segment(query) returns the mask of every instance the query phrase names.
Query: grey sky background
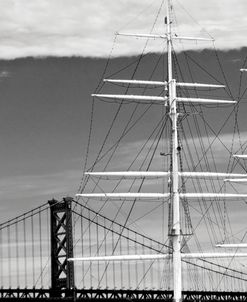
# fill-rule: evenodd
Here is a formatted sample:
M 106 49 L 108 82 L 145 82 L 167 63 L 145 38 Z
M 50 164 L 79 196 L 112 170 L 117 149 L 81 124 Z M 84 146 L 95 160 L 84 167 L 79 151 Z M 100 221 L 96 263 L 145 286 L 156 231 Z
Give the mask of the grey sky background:
M 0 183 L 1 209 L 0 214 L 1 220 L 5 220 L 41 204 L 51 198 L 59 198 L 76 193 L 82 172 L 83 157 L 88 136 L 91 105 L 90 94 L 95 90 L 106 62 L 103 57 L 108 57 L 114 44 L 112 56 L 135 55 L 146 42 L 134 39 L 131 44 L 127 38 L 119 37 L 113 45 L 115 31 L 138 32 L 149 32 L 161 1 L 123 1 L 104 0 L 84 1 L 75 0 L 67 1 L 56 0 L 14 1 L 0 0 L 0 26 L 0 83 L 1 99 L 0 122 L 0 160 L 1 164 Z M 247 3 L 243 0 L 227 1 L 188 1 L 174 1 L 174 8 L 177 12 L 173 19 L 177 34 L 182 34 L 208 37 L 208 31 L 216 40 L 216 47 L 225 51 L 230 49 L 234 51 L 221 53 L 230 82 L 238 85 L 239 75 L 238 70 L 242 65 L 246 50 L 238 51 L 239 48 L 245 46 L 245 32 Z M 97 133 L 94 144 L 99 146 L 109 124 L 109 117 L 115 112 L 116 106 L 111 109 L 107 104 L 103 116 L 98 109 Z M 183 46 L 178 43 L 177 47 L 180 51 L 190 48 L 212 47 L 212 43 L 201 44 L 187 43 Z M 152 32 L 163 32 L 164 6 Z M 131 59 L 112 59 L 110 71 L 114 71 Z M 148 45 L 147 51 L 155 51 L 164 47 L 158 42 Z M 197 22 L 185 15 L 184 6 Z M 132 149 L 136 148 L 132 139 Z
M 73 55 L 86 56 L 108 56 L 112 45 L 113 36 L 116 31 L 140 32 L 145 33 L 149 32 L 162 1 L 142 0 L 121 0 L 117 1 L 111 0 L 95 0 L 91 1 L 85 0 L 52 0 L 36 0 L 31 2 L 23 0 L 1 0 L 0 37 L 0 57 L 6 59 L 29 56 L 69 56 Z M 245 37 L 247 4 L 245 0 L 210 0 L 206 1 L 190 0 L 183 1 L 179 0 L 174 0 L 174 25 L 178 33 L 207 37 L 209 32 L 216 40 L 216 47 L 223 49 L 227 49 L 245 46 Z M 114 55 L 136 54 L 136 40 L 129 44 L 127 38 L 120 38 L 121 46 Z M 152 32 L 164 33 L 163 21 L 165 5 L 161 9 L 161 13 Z M 188 43 L 185 48 L 195 47 L 195 45 Z M 152 47 L 157 50 L 158 45 Z

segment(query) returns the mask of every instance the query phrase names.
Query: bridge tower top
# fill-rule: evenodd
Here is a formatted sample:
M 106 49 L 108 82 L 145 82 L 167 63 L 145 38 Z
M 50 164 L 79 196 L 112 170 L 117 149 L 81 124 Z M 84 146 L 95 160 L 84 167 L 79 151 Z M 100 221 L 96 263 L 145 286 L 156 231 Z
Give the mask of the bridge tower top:
M 68 289 L 74 288 L 74 263 L 66 261 L 68 258 L 73 257 L 73 244 L 72 223 L 71 204 L 74 199 L 67 197 L 60 202 L 54 199 L 48 201 L 50 206 L 51 234 L 51 288 L 55 290 Z

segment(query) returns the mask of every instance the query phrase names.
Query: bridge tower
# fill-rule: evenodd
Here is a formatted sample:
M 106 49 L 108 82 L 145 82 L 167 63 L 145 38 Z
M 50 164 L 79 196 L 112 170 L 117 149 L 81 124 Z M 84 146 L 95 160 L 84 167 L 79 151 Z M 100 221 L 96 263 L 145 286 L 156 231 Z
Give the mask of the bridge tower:
M 73 248 L 72 225 L 72 219 L 71 204 L 74 199 L 67 197 L 59 202 L 55 199 L 48 201 L 50 208 L 50 212 L 51 250 L 51 289 L 54 290 L 54 295 L 59 296 L 60 289 L 68 289 L 69 294 L 69 290 L 74 288 L 74 266 L 73 262 L 68 262 L 67 259 L 73 257 Z

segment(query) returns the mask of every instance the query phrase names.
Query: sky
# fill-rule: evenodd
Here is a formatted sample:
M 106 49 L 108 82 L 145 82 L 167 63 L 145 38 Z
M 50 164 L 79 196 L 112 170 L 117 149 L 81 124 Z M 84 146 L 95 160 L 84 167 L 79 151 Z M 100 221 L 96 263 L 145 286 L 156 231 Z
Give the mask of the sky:
M 33 1 L 15 0 L 11 1 L 1 0 L 0 27 L 0 84 L 2 99 L 1 137 L 2 145 L 2 178 L 0 194 L 6 200 L 10 199 L 15 204 L 19 196 L 30 200 L 37 195 L 46 197 L 52 192 L 72 193 L 76 191 L 82 171 L 77 167 L 83 165 L 83 156 L 88 135 L 90 106 L 89 96 L 94 90 L 99 80 L 105 64 L 104 58 L 135 55 L 139 49 L 145 47 L 145 51 L 156 51 L 163 48 L 159 40 L 145 46 L 145 41 L 133 39 L 131 44 L 127 38 L 118 36 L 114 42 L 114 33 L 119 32 L 149 32 L 154 23 L 153 33 L 162 33 L 164 29 L 165 2 L 156 0 L 134 1 L 126 0 L 122 1 L 104 0 L 85 1 L 37 0 Z M 211 36 L 216 39 L 215 46 L 224 51 L 245 46 L 245 14 L 247 3 L 243 0 L 207 1 L 189 0 L 183 1 L 173 0 L 173 26 L 177 34 L 207 37 Z M 212 48 L 212 43 L 190 43 L 176 45 L 179 52 L 189 48 Z M 233 53 L 225 56 L 225 60 L 233 60 L 236 71 L 241 66 L 244 53 Z M 124 65 L 129 60 L 119 60 L 112 60 L 111 72 L 116 67 Z M 55 189 L 52 182 L 61 178 L 59 188 Z M 4 214 L 8 206 L 3 202 L 1 206 Z M 18 205 L 19 211 L 23 205 Z M 107 123 L 103 121 L 105 128 Z
M 153 0 L 137 1 L 119 1 L 107 0 L 81 1 L 77 0 L 65 1 L 36 0 L 31 2 L 22 0 L 14 1 L 1 0 L 0 27 L 0 85 L 2 100 L 0 127 L 2 146 L 1 158 L 2 168 L 0 195 L 7 200 L 1 203 L 3 217 L 18 213 L 24 209 L 29 209 L 35 199 L 34 206 L 50 197 L 75 194 L 80 181 L 89 128 L 89 118 L 91 107 L 90 95 L 95 89 L 105 66 L 105 60 L 109 55 L 113 57 L 136 55 L 138 49 L 145 47 L 146 51 L 156 51 L 164 48 L 158 40 L 145 46 L 145 41 L 133 39 L 131 44 L 127 38 L 118 36 L 114 42 L 114 33 L 119 32 L 150 32 L 151 25 L 155 23 L 152 33 L 162 33 L 164 29 L 163 18 L 165 14 L 165 4 L 161 1 Z M 231 1 L 203 1 L 187 0 L 182 2 L 175 0 L 173 10 L 173 26 L 177 34 L 207 37 L 211 36 L 216 39 L 215 45 L 222 50 L 236 49 L 245 46 L 244 32 L 246 4 L 245 0 Z M 245 51 L 226 54 L 224 60 L 233 64 L 235 72 L 242 65 Z M 198 43 L 176 44 L 178 51 L 182 51 L 188 48 L 212 48 L 212 42 Z M 109 73 L 131 61 L 131 58 L 111 60 Z M 100 118 L 104 129 L 110 124 Z M 228 71 L 232 69 L 229 63 Z M 234 82 L 237 77 L 231 77 Z
M 116 32 L 149 33 L 151 26 L 156 18 L 158 9 L 162 8 L 152 32 L 164 33 L 163 19 L 165 14 L 165 5 L 161 6 L 162 0 L 121 0 L 117 1 L 111 0 L 95 0 L 91 1 L 85 0 L 52 0 L 36 0 L 31 2 L 23 0 L 1 0 L 0 37 L 0 58 L 7 59 L 29 56 L 93 56 L 97 57 L 108 56 L 111 50 L 113 38 Z M 210 0 L 206 1 L 190 0 L 183 1 L 179 0 L 174 0 L 174 25 L 177 33 L 197 36 L 209 37 L 208 33 L 216 39 L 216 48 L 227 49 L 245 46 L 245 36 L 247 4 L 245 0 Z M 116 51 L 114 55 L 136 54 L 136 46 L 138 42 L 134 38 L 132 44 L 125 37 L 118 37 L 121 45 Z M 185 47 L 189 48 L 196 46 L 189 42 Z M 202 47 L 209 46 L 206 42 Z M 158 50 L 157 45 L 153 48 Z
M 65 196 L 74 196 L 78 189 L 82 174 L 85 158 L 87 142 L 89 135 L 92 100 L 90 94 L 94 92 L 107 60 L 105 59 L 71 57 L 73 58 L 21 58 L 13 60 L 0 60 L 0 69 L 4 71 L 0 82 L 1 98 L 0 125 L 1 150 L 0 154 L 1 164 L 0 189 L 1 203 L 1 218 L 10 218 L 42 204 L 52 198 L 59 199 Z M 154 107 L 135 127 L 124 140 L 118 154 L 121 159 L 114 157 L 113 164 L 108 167 L 109 170 L 114 169 L 124 170 L 131 161 L 133 155 L 150 134 L 161 115 L 160 108 Z M 88 168 L 97 154 L 118 107 L 118 104 L 111 104 L 95 101 L 92 135 Z M 239 88 L 239 70 L 245 57 L 245 49 L 219 53 L 229 82 Z M 104 150 L 110 147 L 120 135 L 134 105 L 123 107 L 105 146 Z M 202 53 L 194 53 L 194 58 L 201 61 L 206 60 L 207 67 L 223 82 L 223 76 L 214 67 L 216 59 L 214 52 L 209 51 Z M 209 110 L 209 119 L 217 130 L 224 121 L 228 113 L 228 108 L 223 112 L 219 109 Z M 112 60 L 108 66 L 108 75 L 135 60 L 135 56 L 130 58 L 120 58 Z M 140 70 L 136 77 L 148 78 L 151 66 L 157 61 L 159 56 L 151 55 L 144 63 L 145 68 Z M 241 131 L 246 132 L 245 123 L 245 109 L 238 114 L 241 120 Z M 198 82 L 213 82 L 208 76 L 204 77 L 198 73 L 197 78 Z M 132 122 L 140 116 L 146 107 L 139 107 Z M 230 147 L 232 141 L 226 136 L 224 142 Z M 100 170 L 107 161 L 103 161 L 102 165 L 97 165 L 96 170 Z M 221 150 L 217 140 L 214 147 Z M 119 74 L 125 76 L 131 69 Z M 243 91 L 246 86 L 243 81 Z M 107 89 L 113 87 L 105 85 Z M 229 127 L 223 132 L 227 133 Z M 221 119 L 217 118 L 221 113 Z M 158 169 L 156 164 L 153 168 Z M 160 71 L 155 76 L 159 76 Z
M 133 71 L 132 63 L 136 60 L 135 56 L 144 48 L 144 52 L 159 52 L 164 49 L 163 41 L 147 42 L 141 39 L 129 39 L 125 37 L 115 36 L 115 32 L 149 33 L 154 23 L 151 33 L 164 33 L 165 6 L 161 0 L 51 0 L 0 0 L 0 185 L 0 221 L 4 221 L 40 205 L 53 198 L 60 200 L 64 196 L 73 196 L 78 190 L 86 157 L 87 141 L 89 136 L 92 101 L 90 94 L 94 92 L 100 80 L 109 56 L 111 57 L 105 75 L 110 76 L 130 63 L 130 68 L 121 71 L 118 76 L 128 77 Z M 176 43 L 176 48 L 180 53 L 191 48 L 198 51 L 189 53 L 216 77 L 209 77 L 195 66 L 192 68 L 198 82 L 203 81 L 215 83 L 215 78 L 222 82 L 228 81 L 234 96 L 237 95 L 240 82 L 242 92 L 246 88 L 245 75 L 240 76 L 239 69 L 243 66 L 246 55 L 247 0 L 178 0 L 174 0 L 173 26 L 176 34 L 181 35 L 209 38 L 215 38 L 215 47 L 220 51 L 216 54 L 212 42 L 194 43 L 196 42 Z M 162 113 L 159 108 L 154 108 L 134 129 L 136 135 L 128 135 L 119 152 L 121 159 L 113 158 L 114 165 L 109 168 L 122 169 L 132 160 L 132 155 L 143 143 Z M 100 147 L 118 107 L 114 104 L 108 104 L 95 101 L 91 146 L 89 152 L 89 166 Z M 125 122 L 131 115 L 130 107 L 126 106 L 122 110 L 116 125 L 108 139 L 105 150 L 119 137 Z M 209 120 L 218 130 L 228 113 L 228 107 L 223 112 L 218 108 L 209 108 Z M 232 204 L 232 218 L 238 230 L 243 228 L 245 204 L 238 205 Z M 146 80 L 159 56 L 151 54 L 144 63 L 144 68 L 138 70 L 135 76 Z M 246 105 L 243 101 L 243 107 L 238 113 L 243 139 L 247 136 L 246 123 Z M 225 159 L 222 155 L 222 145 L 217 141 L 214 146 L 217 163 L 224 169 Z M 233 117 L 229 126 L 224 129 L 222 139 L 229 148 L 232 142 L 228 132 L 234 121 Z M 155 229 L 156 220 L 147 217 L 144 228 Z M 138 219 L 143 213 L 139 204 L 136 212 L 130 220 Z M 163 71 L 161 67 L 153 76 L 159 79 Z M 138 108 L 135 119 L 143 113 L 143 108 Z M 117 204 L 110 204 L 109 208 L 119 209 Z M 219 59 L 224 69 L 223 73 L 219 64 Z M 184 64 L 182 55 L 178 58 Z M 154 169 L 160 168 L 155 164 Z M 198 213 L 192 209 L 198 217 Z

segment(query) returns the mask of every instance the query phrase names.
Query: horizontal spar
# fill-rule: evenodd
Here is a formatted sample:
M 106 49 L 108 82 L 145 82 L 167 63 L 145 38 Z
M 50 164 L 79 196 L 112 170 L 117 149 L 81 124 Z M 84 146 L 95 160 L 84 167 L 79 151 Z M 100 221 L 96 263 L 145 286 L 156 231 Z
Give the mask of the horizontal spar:
M 247 194 L 243 194 L 221 193 L 180 193 L 179 195 L 180 197 L 195 198 L 223 198 L 221 199 L 228 198 L 247 198 Z
M 185 98 L 179 97 L 175 99 L 179 102 L 196 103 L 214 104 L 233 104 L 237 103 L 237 101 L 227 100 L 210 99 L 198 98 Z
M 167 99 L 167 97 L 153 96 L 134 95 L 121 95 L 103 94 L 92 94 L 93 97 L 105 98 L 116 99 L 136 100 L 142 100 L 159 101 L 166 101 Z
M 141 199 L 153 199 L 151 198 L 158 199 L 162 199 L 170 197 L 170 193 L 86 193 L 84 194 L 76 194 L 76 196 L 86 197 L 93 198 L 120 198 Z
M 169 84 L 165 81 L 166 82 L 159 81 L 155 81 L 139 80 L 129 80 L 113 79 L 104 79 L 104 82 L 117 83 L 121 84 L 125 84 L 142 85 L 159 86 L 166 86 Z
M 129 33 L 120 33 L 116 32 L 116 35 L 125 36 L 140 38 L 158 39 L 167 39 L 167 35 L 161 34 L 147 34 Z M 178 40 L 183 40 L 200 41 L 214 41 L 214 39 L 213 38 L 209 38 L 193 37 L 180 36 L 176 35 L 172 35 L 171 38 L 171 39 Z
M 172 39 L 179 40 L 184 40 L 199 41 L 212 41 L 210 42 L 216 41 L 212 38 L 206 38 L 196 37 L 192 37 L 180 36 L 174 35 L 176 36 L 172 36 Z
M 168 86 L 168 82 L 166 81 L 155 81 L 141 80 L 137 80 L 119 79 L 104 79 L 104 82 L 114 83 L 123 84 L 143 85 L 156 86 L 163 86 L 167 87 Z M 177 82 L 176 85 L 178 87 L 191 87 L 210 88 L 225 88 L 225 85 L 210 84 L 196 83 L 189 83 Z
M 127 177 L 125 178 L 132 177 L 162 177 L 171 176 L 171 172 L 165 171 L 111 171 L 107 172 L 86 172 L 83 174 L 92 176 L 113 177 Z M 236 173 L 204 172 L 178 172 L 179 176 L 196 178 L 205 177 L 213 177 L 217 178 L 224 177 L 222 178 L 229 177 L 242 177 L 247 179 L 247 174 Z
M 115 172 L 87 172 L 83 173 L 86 175 L 97 176 L 116 177 L 116 176 L 123 177 L 161 177 L 170 176 L 171 173 L 169 172 L 150 171 L 121 171 L 117 172 L 117 171 Z
M 170 197 L 172 195 L 169 193 L 84 193 L 82 194 L 77 194 L 75 195 L 79 197 L 96 198 L 117 198 L 122 199 L 120 198 L 141 199 L 162 199 Z M 225 198 L 247 198 L 247 194 L 242 194 L 220 193 L 179 193 L 179 196 L 183 198 L 185 197 L 190 198 L 220 198 L 224 199 Z
M 242 257 L 247 257 L 247 253 L 215 253 L 212 252 L 208 253 L 193 253 L 181 254 L 181 255 L 183 259 L 187 259 L 206 258 L 225 258 Z
M 196 83 L 186 83 L 178 82 L 177 81 L 176 86 L 181 87 L 194 87 L 209 88 L 225 88 L 225 85 L 210 84 Z
M 186 172 L 179 172 L 180 177 L 181 176 L 188 177 L 214 177 L 218 178 L 225 177 L 247 177 L 247 174 L 239 173 L 233 173 L 215 172 L 188 172 L 184 171 Z
M 131 33 L 122 33 L 116 32 L 116 35 L 123 36 L 134 37 L 139 38 L 143 38 L 160 39 L 167 39 L 167 35 L 161 34 L 147 34 Z
M 230 178 L 232 179 L 228 178 L 230 179 L 224 179 L 224 182 L 228 182 L 239 183 L 247 183 L 247 178 L 239 178 L 241 179 L 237 178 L 238 179 Z
M 171 254 L 145 254 L 143 255 L 121 255 L 103 256 L 87 257 L 73 258 L 69 258 L 68 261 L 131 261 L 135 260 L 136 261 L 141 260 L 145 260 L 166 259 L 171 257 Z
M 155 96 L 131 95 L 122 95 L 104 94 L 92 94 L 93 97 L 106 98 L 114 99 L 131 100 L 140 100 L 159 101 L 165 101 L 169 99 L 167 97 Z M 236 102 L 237 101 L 227 100 L 210 99 L 194 98 L 185 98 L 179 97 L 175 100 L 179 102 L 195 103 L 199 103 L 212 104 L 210 103 L 217 104 L 235 104 Z
M 86 261 L 84 262 L 93 261 L 137 261 L 150 260 L 171 259 L 173 255 L 169 254 L 145 254 L 141 255 L 120 255 L 102 256 L 82 257 L 68 258 L 68 261 Z M 187 259 L 208 258 L 223 258 L 242 257 L 247 257 L 247 253 L 185 253 L 187 254 L 183 253 L 181 255 L 182 259 Z
M 236 158 L 247 159 L 247 155 L 245 154 L 235 154 L 232 156 Z
M 216 247 L 223 248 L 247 248 L 247 243 L 240 243 L 236 244 L 217 244 Z

